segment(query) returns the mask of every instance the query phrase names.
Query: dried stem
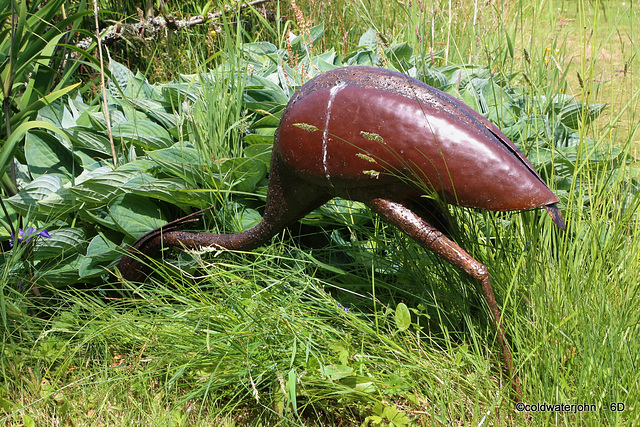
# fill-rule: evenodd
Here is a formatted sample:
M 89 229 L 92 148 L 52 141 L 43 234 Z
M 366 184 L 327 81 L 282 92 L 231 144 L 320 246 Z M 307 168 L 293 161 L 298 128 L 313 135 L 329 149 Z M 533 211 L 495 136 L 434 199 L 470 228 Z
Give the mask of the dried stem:
M 103 102 L 103 106 L 107 128 L 113 160 L 114 168 L 117 167 L 117 157 L 112 132 L 106 92 L 106 88 L 104 74 L 104 62 L 102 50 L 102 44 L 100 34 L 98 19 L 98 11 L 97 0 L 94 0 L 94 14 L 95 20 L 97 41 L 100 65 L 100 70 L 101 90 Z

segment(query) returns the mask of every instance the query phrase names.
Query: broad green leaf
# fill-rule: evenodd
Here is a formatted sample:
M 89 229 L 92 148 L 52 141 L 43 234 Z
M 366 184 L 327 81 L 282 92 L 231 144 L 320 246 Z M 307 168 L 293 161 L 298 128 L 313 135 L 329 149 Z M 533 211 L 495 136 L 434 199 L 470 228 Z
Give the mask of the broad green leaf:
M 112 133 L 115 140 L 122 139 L 130 141 L 137 145 L 147 149 L 160 149 L 169 147 L 174 144 L 173 139 L 168 131 L 161 126 L 151 121 L 145 120 L 140 120 L 133 122 L 126 122 L 118 124 L 112 128 Z
M 120 196 L 113 201 L 108 208 L 113 221 L 128 235 L 136 239 L 141 237 L 150 231 L 159 227 L 167 223 L 167 215 L 163 207 L 147 198 L 131 194 Z
M 274 137 L 275 136 L 271 135 L 251 134 L 244 137 L 244 142 L 250 145 L 272 145 L 274 141 Z
M 546 148 L 539 148 L 527 154 L 528 159 L 538 170 L 543 169 L 549 165 L 553 164 L 553 154 L 551 150 Z
M 78 91 L 75 97 L 70 96 L 70 95 L 66 97 L 68 107 L 71 113 L 76 120 L 76 121 L 83 117 L 85 113 L 89 111 L 90 109 L 95 108 L 85 103 L 81 93 Z M 80 126 L 77 122 L 75 126 Z
M 70 188 L 70 192 L 79 199 L 88 202 L 96 204 L 105 204 L 115 197 L 131 190 L 131 189 L 154 180 L 152 176 L 135 171 L 124 171 L 116 170 L 100 174 Z
M 571 164 L 571 170 L 563 172 L 561 175 L 569 174 L 573 175 L 574 167 L 580 154 L 591 163 L 611 163 L 624 151 L 614 146 L 604 147 L 597 142 L 589 138 L 576 138 L 577 142 L 564 147 L 556 148 L 561 155 L 556 157 L 554 165 L 557 169 L 559 165 L 563 165 L 566 161 Z
M 333 49 L 329 51 L 319 55 L 314 56 L 311 60 L 312 65 L 308 73 L 310 77 L 314 77 L 322 72 L 326 72 L 336 68 L 340 66 L 338 58 L 336 54 Z M 320 73 L 316 72 L 319 71 Z
M 27 116 L 51 103 L 55 100 L 63 96 L 78 87 L 81 83 L 77 83 L 50 93 L 35 101 L 17 113 L 12 115 L 10 121 L 12 126 L 15 126 Z M 45 123 L 58 129 L 57 133 L 63 132 L 57 128 L 59 127 L 54 126 L 50 123 L 41 121 L 37 121 L 33 122 L 27 122 L 20 124 L 23 125 L 30 123 Z M 45 127 L 41 125 L 31 127 Z
M 76 283 L 80 282 L 80 279 L 78 270 L 85 257 L 79 254 L 75 254 L 70 257 L 64 259 L 64 263 L 57 260 L 50 264 L 44 265 L 39 265 L 34 280 L 36 284 L 44 282 L 55 288 L 60 288 L 67 287 Z
M 236 158 L 229 161 L 233 163 L 231 170 L 233 177 L 233 184 L 235 189 L 244 192 L 250 192 L 254 190 L 256 186 L 262 179 L 266 177 L 267 169 L 267 165 L 262 160 L 254 158 Z
M 60 98 L 46 105 L 38 111 L 37 120 L 46 121 L 54 125 L 63 129 L 67 129 L 76 125 L 76 120 L 72 113 L 62 100 L 62 98 Z
M 118 167 L 118 171 L 136 171 L 146 173 L 151 173 L 159 171 L 159 167 L 157 163 L 150 159 L 144 157 L 142 158 L 138 158 L 123 165 Z
M 137 108 L 158 124 L 167 130 L 177 126 L 179 117 L 176 113 L 171 110 L 165 102 L 142 98 L 138 98 L 128 100 Z
M 256 159 L 264 163 L 267 168 L 269 167 L 273 145 L 272 143 L 257 143 L 252 145 L 247 146 L 244 150 L 245 155 L 248 158 Z
M 393 406 L 385 406 L 383 413 L 384 418 L 388 419 L 391 426 L 397 427 L 401 427 L 409 425 L 411 423 L 411 419 L 403 412 L 397 408 Z
M 227 205 L 225 220 L 228 229 L 230 229 L 234 232 L 242 232 L 254 227 L 262 220 L 262 217 L 258 211 L 244 206 L 239 203 L 231 201 Z
M 464 103 L 479 113 L 484 115 L 487 110 L 486 102 L 481 91 L 480 93 L 476 92 L 473 86 L 467 85 L 460 91 L 461 99 Z
M 256 226 L 262 219 L 262 215 L 257 211 L 253 209 L 249 208 L 243 208 L 239 214 L 236 218 L 237 227 L 235 232 L 242 232 L 252 228 Z
M 266 115 L 258 120 L 251 125 L 252 129 L 267 128 L 271 129 L 272 128 L 277 128 L 280 122 L 280 118 L 282 111 L 281 111 L 276 114 L 270 115 L 272 114 Z
M 255 107 L 251 109 L 269 110 L 274 107 L 286 105 L 289 99 L 289 98 L 278 84 L 267 78 L 255 75 L 251 75 L 247 80 L 243 97 L 244 103 L 249 104 L 248 108 Z
M 98 262 L 108 262 L 114 260 L 123 254 L 117 243 L 113 241 L 103 234 L 99 234 L 92 239 L 87 248 L 86 257 Z
M 93 128 L 98 129 L 103 129 L 106 133 L 106 119 L 103 111 L 98 112 L 89 112 L 86 118 L 87 118 Z M 129 122 L 129 120 L 123 112 L 116 109 L 117 107 L 111 103 L 108 108 L 109 108 L 110 120 L 112 126 L 114 126 L 125 123 Z M 78 123 L 86 126 L 85 120 L 79 120 Z
M 36 424 L 34 419 L 29 414 L 25 413 L 23 413 L 22 416 L 22 422 L 25 427 L 36 427 Z
M 314 44 L 321 39 L 321 38 L 324 33 L 324 23 L 321 23 L 311 28 L 310 29 L 309 31 L 311 38 L 312 43 Z
M 109 139 L 104 132 L 95 130 L 90 128 L 80 127 L 74 127 L 67 130 L 69 131 L 70 138 L 74 143 L 74 145 L 95 150 L 108 156 L 110 156 L 111 151 Z
M 593 120 L 599 116 L 606 106 L 606 104 L 600 103 L 592 103 L 586 104 L 578 102 L 572 102 L 562 107 L 560 111 L 560 121 L 569 128 L 574 129 L 578 129 L 580 123 L 584 118 L 584 125 L 588 125 Z
M 490 79 L 481 88 L 483 96 L 486 102 L 487 114 L 487 118 L 491 121 L 500 125 L 500 127 L 509 126 L 515 123 L 520 117 L 520 110 L 511 101 L 512 97 L 499 85 Z
M 141 98 L 149 100 L 164 101 L 164 99 L 154 85 L 150 84 L 148 81 L 140 71 L 137 71 L 134 77 L 134 83 L 136 90 L 133 95 L 129 96 L 132 98 Z
M 38 237 L 34 250 L 33 257 L 37 260 L 45 260 L 62 256 L 68 256 L 78 252 L 83 252 L 86 246 L 85 237 L 85 231 L 80 228 L 63 228 L 55 230 L 50 230 L 49 233 L 52 237 L 48 238 Z
M 260 64 L 265 68 L 278 63 L 278 56 L 277 54 L 278 50 L 276 46 L 268 42 L 256 42 L 254 43 L 247 43 L 242 46 L 244 56 L 249 61 L 255 64 Z
M 75 186 L 79 185 L 84 182 L 94 178 L 96 178 L 109 173 L 113 172 L 115 170 L 111 166 L 107 165 L 103 165 L 96 168 L 90 170 L 86 168 L 76 179 Z M 119 168 L 118 171 L 124 171 Z
M 405 303 L 399 303 L 396 308 L 395 313 L 395 320 L 398 330 L 403 331 L 409 328 L 411 324 L 411 315 L 409 310 Z
M 521 119 L 511 126 L 506 127 L 502 129 L 504 134 L 510 139 L 514 141 L 528 142 L 537 140 L 539 138 L 544 138 L 551 130 L 547 116 L 539 115 L 527 116 L 521 118 Z
M 105 227 L 111 230 L 122 232 L 121 228 L 117 225 L 113 219 L 110 214 L 107 206 L 98 206 L 94 208 L 89 208 L 85 207 L 79 211 L 80 217 L 87 222 L 97 224 Z
M 336 381 L 353 375 L 354 371 L 352 367 L 341 365 L 326 365 L 321 368 L 322 374 L 332 380 Z
M 358 228 L 363 225 L 371 221 L 371 212 L 364 203 L 338 198 L 334 198 L 322 206 L 319 210 L 322 214 L 321 216 L 323 224 L 330 227 L 329 224 L 345 226 Z
M 418 79 L 429 85 L 444 91 L 449 84 L 449 78 L 439 70 L 425 65 L 425 66 L 421 68 L 417 75 Z
M 196 149 L 189 147 L 181 146 L 177 144 L 169 148 L 147 152 L 147 155 L 159 165 L 167 173 L 183 179 L 188 183 L 195 186 L 198 183 L 207 182 L 207 176 L 208 166 L 201 160 L 202 156 Z
M 159 100 L 163 99 L 153 85 L 149 84 L 147 80 L 140 73 L 134 74 L 125 66 L 114 60 L 110 60 L 109 64 L 110 78 L 108 84 L 108 89 L 113 97 L 119 98 L 123 95 L 129 98 L 143 98 Z
M 16 211 L 24 215 L 30 214 L 36 214 L 38 211 L 38 202 L 44 199 L 48 196 L 55 193 L 62 188 L 62 182 L 59 176 L 55 175 L 42 175 L 27 185 L 15 195 L 6 200 Z
M 56 192 L 48 195 L 36 202 L 39 210 L 40 211 L 50 216 L 59 217 L 65 214 L 76 210 L 80 204 L 72 193 L 68 189 L 63 187 Z
M 315 44 L 322 36 L 324 32 L 324 25 L 325 24 L 321 23 L 309 29 L 308 38 L 306 35 L 302 36 L 295 36 L 292 32 L 288 35 L 293 36 L 291 39 L 291 45 L 294 52 L 301 56 L 306 57 L 309 53 L 308 44 L 311 43 L 311 45 Z
M 38 130 L 34 130 L 26 134 L 25 143 L 25 156 L 31 175 L 35 178 L 47 174 L 53 174 L 58 176 L 66 182 L 80 174 L 82 170 L 81 166 L 76 160 L 71 151 L 60 142 L 60 140 L 50 133 Z
M 255 135 L 262 136 L 266 137 L 270 139 L 270 141 L 273 141 L 277 127 L 260 127 L 262 128 L 257 128 L 253 129 L 255 133 Z
M 32 121 L 23 123 L 14 130 L 4 143 L 0 152 L 0 177 L 2 177 L 6 171 L 18 145 L 26 133 L 33 129 L 42 128 L 47 129 L 55 133 L 68 142 L 68 136 L 66 132 L 49 123 L 40 121 Z
M 624 153 L 623 149 L 616 147 L 612 145 L 608 146 L 602 146 L 594 141 L 594 149 L 590 150 L 589 161 L 592 162 L 597 162 L 605 164 L 614 162 L 620 156 Z
M 104 264 L 89 257 L 81 257 L 81 260 L 77 267 L 78 280 L 85 280 L 99 277 L 107 273 L 107 268 Z
M 176 205 L 189 206 L 193 206 L 202 209 L 211 205 L 211 195 L 207 192 L 190 189 L 184 181 L 178 178 L 171 178 L 169 179 L 159 179 L 146 183 L 140 185 L 132 189 L 131 193 L 168 202 Z
M 449 65 L 436 68 L 449 78 L 449 84 L 455 88 L 462 88 L 468 85 L 471 80 L 476 79 L 488 79 L 492 77 L 491 72 L 485 68 L 472 65 Z
M 368 50 L 358 50 L 354 55 L 349 57 L 347 61 L 349 65 L 374 66 L 376 66 L 378 62 L 378 56 L 377 52 L 375 52 Z
M 405 42 L 401 43 L 397 43 L 392 45 L 389 49 L 388 54 L 393 61 L 397 63 L 403 60 L 409 60 L 413 53 L 413 48 Z
M 106 153 L 87 148 L 80 147 L 76 147 L 73 151 L 74 156 L 81 165 L 83 172 L 95 170 L 99 168 L 112 164 L 112 157 L 110 153 Z
M 535 105 L 545 114 L 551 116 L 559 114 L 562 108 L 574 102 L 576 97 L 566 94 L 555 94 L 551 96 L 542 95 L 536 96 L 531 96 L 531 102 Z
M 381 416 L 377 415 L 370 415 L 365 418 L 364 425 L 369 425 L 370 422 L 373 426 L 377 425 L 381 425 L 382 424 L 384 420 Z
M 369 48 L 372 52 L 376 52 L 378 47 L 378 41 L 377 32 L 373 29 L 369 29 L 361 36 L 359 40 L 358 47 L 364 47 Z
M 199 84 L 193 83 L 170 83 L 162 86 L 161 92 L 165 100 L 171 105 L 181 105 L 185 100 L 195 104 L 201 97 L 201 88 Z

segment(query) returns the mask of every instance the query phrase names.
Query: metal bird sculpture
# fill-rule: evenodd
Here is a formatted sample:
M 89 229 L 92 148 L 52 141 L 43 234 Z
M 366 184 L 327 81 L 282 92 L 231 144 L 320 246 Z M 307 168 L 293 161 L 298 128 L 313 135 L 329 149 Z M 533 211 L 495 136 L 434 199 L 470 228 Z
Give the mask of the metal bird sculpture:
M 558 200 L 525 157 L 498 128 L 462 102 L 441 91 L 403 74 L 385 69 L 368 67 L 345 67 L 326 72 L 310 80 L 295 93 L 285 109 L 276 132 L 270 167 L 267 200 L 262 221 L 252 229 L 237 234 L 218 234 L 177 230 L 183 223 L 197 221 L 202 211 L 168 224 L 149 233 L 137 241 L 120 262 L 119 269 L 125 279 L 143 281 L 149 272 L 141 259 L 157 256 L 163 247 L 196 248 L 213 246 L 230 250 L 250 250 L 262 245 L 289 225 L 336 196 L 362 202 L 424 246 L 480 282 L 487 303 L 491 311 L 507 369 L 518 392 L 511 353 L 507 344 L 487 268 L 472 257 L 438 228 L 439 207 L 422 196 L 428 194 L 450 204 L 495 211 L 510 211 L 545 207 L 558 227 L 565 228 L 558 206 Z

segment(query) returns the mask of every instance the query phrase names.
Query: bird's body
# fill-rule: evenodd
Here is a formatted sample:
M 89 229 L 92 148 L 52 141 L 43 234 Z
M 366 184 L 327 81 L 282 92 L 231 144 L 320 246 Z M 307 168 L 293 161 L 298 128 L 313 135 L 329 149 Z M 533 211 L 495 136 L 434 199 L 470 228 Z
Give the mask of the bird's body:
M 469 207 L 500 211 L 519 210 L 551 205 L 559 202 L 528 161 L 515 146 L 496 126 L 455 98 L 406 75 L 388 70 L 368 67 L 346 67 L 322 74 L 304 85 L 290 101 L 282 117 L 273 152 L 300 178 L 337 195 L 354 198 L 354 189 L 375 188 L 377 192 L 391 187 L 396 197 L 416 198 L 428 193 L 435 193 L 448 203 Z
M 500 130 L 475 111 L 449 95 L 403 74 L 384 69 L 367 67 L 344 67 L 324 73 L 309 81 L 296 92 L 284 110 L 275 138 L 269 174 L 269 186 L 263 219 L 256 227 L 241 233 L 231 234 L 179 231 L 178 226 L 197 219 L 199 213 L 177 220 L 149 233 L 137 241 L 120 262 L 119 268 L 125 279 L 143 281 L 149 271 L 139 259 L 156 256 L 162 247 L 195 248 L 211 246 L 233 250 L 250 250 L 263 244 L 284 228 L 334 197 L 361 201 L 421 244 L 479 281 L 492 313 L 508 370 L 513 375 L 513 362 L 505 338 L 487 269 L 434 226 L 438 211 L 437 204 L 425 201 L 424 195 L 455 205 L 498 211 L 518 210 L 545 207 L 557 225 L 565 228 L 556 204 L 558 200 L 524 156 Z

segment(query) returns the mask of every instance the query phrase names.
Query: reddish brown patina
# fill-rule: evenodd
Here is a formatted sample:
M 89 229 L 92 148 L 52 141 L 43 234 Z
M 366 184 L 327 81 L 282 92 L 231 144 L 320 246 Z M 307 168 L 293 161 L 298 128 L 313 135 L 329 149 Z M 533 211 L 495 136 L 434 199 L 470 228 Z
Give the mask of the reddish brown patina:
M 367 67 L 346 67 L 327 72 L 309 81 L 296 92 L 284 111 L 275 138 L 270 171 L 268 195 L 263 219 L 256 227 L 238 234 L 216 234 L 175 230 L 182 224 L 198 220 L 199 212 L 173 222 L 142 237 L 121 261 L 119 267 L 126 280 L 145 280 L 148 270 L 137 258 L 157 255 L 162 247 L 196 248 L 213 246 L 231 250 L 250 250 L 263 244 L 285 227 L 335 197 L 361 201 L 423 245 L 479 281 L 493 315 L 506 364 L 517 386 L 512 359 L 500 321 L 500 316 L 486 268 L 435 227 L 433 219 L 439 216 L 438 206 L 423 197 L 428 195 L 454 205 L 498 211 L 508 211 L 545 207 L 558 227 L 564 228 L 562 217 L 556 205 L 558 201 L 528 161 L 497 127 L 457 99 L 408 76 L 384 69 Z

